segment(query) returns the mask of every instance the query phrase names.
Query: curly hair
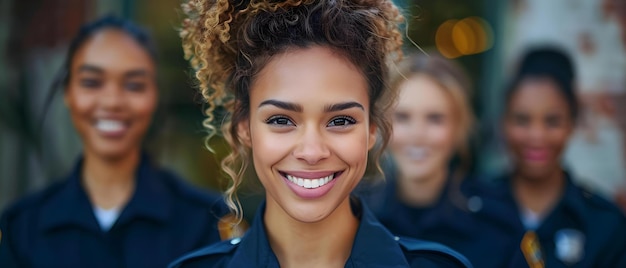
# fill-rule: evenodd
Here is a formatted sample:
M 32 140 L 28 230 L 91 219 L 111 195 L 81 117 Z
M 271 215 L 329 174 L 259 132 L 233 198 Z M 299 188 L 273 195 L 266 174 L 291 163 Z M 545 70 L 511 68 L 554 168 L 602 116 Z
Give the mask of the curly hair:
M 222 105 L 228 114 L 221 127 L 222 132 L 233 151 L 222 161 L 222 168 L 233 181 L 225 192 L 226 202 L 237 215 L 241 217 L 241 208 L 235 192 L 240 184 L 249 161 L 249 152 L 238 136 L 237 125 L 249 116 L 249 89 L 256 76 L 274 56 L 289 50 L 314 46 L 324 46 L 346 58 L 359 69 L 367 80 L 371 111 L 370 119 L 378 128 L 382 142 L 372 152 L 373 159 L 378 159 L 390 137 L 391 126 L 386 117 L 387 110 L 394 104 L 396 93 L 387 87 L 388 69 L 387 64 L 402 58 L 402 37 L 397 26 L 404 19 L 391 0 L 296 0 L 274 1 L 226 0 L 190 0 L 181 5 L 185 16 L 180 34 L 185 55 L 194 70 L 200 91 L 208 106 L 205 111 L 207 117 L 202 124 L 210 131 L 207 140 L 217 133 L 214 110 Z

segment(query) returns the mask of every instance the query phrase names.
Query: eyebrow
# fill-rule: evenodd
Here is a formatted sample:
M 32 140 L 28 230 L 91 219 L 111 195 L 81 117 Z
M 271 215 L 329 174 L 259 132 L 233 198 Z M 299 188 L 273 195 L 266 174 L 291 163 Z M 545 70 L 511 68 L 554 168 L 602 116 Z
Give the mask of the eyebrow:
M 134 69 L 136 70 L 131 70 L 124 73 L 124 78 L 145 77 L 149 76 L 148 75 L 148 71 L 143 69 Z M 100 68 L 100 67 L 88 64 L 84 64 L 79 67 L 78 71 L 81 72 L 92 72 L 96 73 L 101 74 L 105 73 L 104 69 Z
M 325 106 L 324 109 L 325 112 L 335 112 L 349 109 L 354 108 L 358 108 L 364 111 L 364 109 L 363 105 L 357 102 L 350 101 L 352 102 L 346 102 L 329 105 Z
M 78 70 L 80 72 L 91 72 L 100 73 L 104 73 L 104 70 L 101 68 L 93 65 L 85 64 L 83 65 L 81 65 Z
M 283 109 L 296 112 L 301 112 L 303 111 L 303 107 L 301 105 L 282 101 L 270 99 L 271 100 L 266 100 L 262 102 L 259 106 L 259 108 L 266 105 L 272 105 L 277 107 Z
M 293 103 L 276 100 L 270 99 L 272 100 L 267 100 L 260 103 L 259 108 L 266 105 L 271 105 L 283 109 L 296 112 L 302 112 L 303 108 L 301 105 Z M 324 108 L 324 112 L 335 112 L 349 109 L 354 108 L 358 108 L 364 110 L 363 105 L 357 102 L 341 102 L 343 103 L 338 103 L 330 105 L 326 105 Z
M 127 78 L 142 77 L 146 77 L 148 76 L 148 72 L 146 70 L 142 69 L 138 69 L 136 70 L 132 70 L 125 73 L 124 72 L 124 77 Z

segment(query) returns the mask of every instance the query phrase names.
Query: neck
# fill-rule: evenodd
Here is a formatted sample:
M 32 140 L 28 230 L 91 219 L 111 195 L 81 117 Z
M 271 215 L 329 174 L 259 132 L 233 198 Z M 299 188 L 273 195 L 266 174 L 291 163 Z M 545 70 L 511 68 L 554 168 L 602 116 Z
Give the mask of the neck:
M 138 150 L 121 158 L 112 159 L 104 158 L 93 153 L 85 151 L 82 173 L 82 183 L 93 205 L 106 209 L 120 207 L 126 204 L 134 192 L 135 182 L 135 172 L 140 160 L 140 153 Z
M 398 183 L 398 196 L 401 201 L 413 207 L 426 207 L 435 203 L 439 198 L 447 181 L 447 170 L 444 168 L 421 178 L 408 178 L 401 174 Z
M 523 207 L 543 216 L 549 212 L 559 200 L 562 194 L 566 180 L 563 171 L 559 168 L 544 178 L 530 178 L 526 177 L 519 172 L 513 177 L 513 183 L 514 195 L 518 203 Z
M 352 246 L 358 227 L 359 221 L 352 213 L 348 197 L 326 218 L 316 223 L 308 223 L 297 221 L 285 213 L 273 199 L 268 197 L 264 220 L 271 248 L 276 255 L 281 267 L 343 267 L 350 256 Z

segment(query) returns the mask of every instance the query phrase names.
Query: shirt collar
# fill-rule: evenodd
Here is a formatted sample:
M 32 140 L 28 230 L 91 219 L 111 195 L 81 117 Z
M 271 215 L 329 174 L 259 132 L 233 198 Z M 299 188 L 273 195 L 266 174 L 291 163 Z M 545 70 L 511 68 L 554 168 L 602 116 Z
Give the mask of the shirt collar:
M 392 235 L 380 224 L 373 214 L 359 199 L 351 197 L 351 204 L 353 212 L 356 216 L 360 218 L 360 221 L 350 256 L 346 263 L 345 267 L 408 267 L 404 254 Z M 256 214 L 251 227 L 242 240 L 239 248 L 232 259 L 231 267 L 279 267 L 278 261 L 269 244 L 263 221 L 263 214 L 265 210 L 265 202 L 263 202 L 259 208 Z
M 583 224 L 586 218 L 588 218 L 587 213 L 581 191 L 572 181 L 572 177 L 568 171 L 564 170 L 565 183 L 563 192 L 561 197 L 551 212 L 544 217 L 536 232 L 551 232 L 547 229 L 553 228 L 551 222 L 554 217 L 559 217 L 561 216 L 554 213 L 566 213 L 578 223 Z M 497 182 L 500 186 L 496 188 L 500 190 L 495 193 L 502 200 L 506 200 L 508 204 L 514 207 L 514 210 L 504 210 L 498 209 L 496 213 L 517 213 L 517 216 L 505 217 L 501 215 L 500 218 L 506 218 L 515 219 L 520 228 L 523 228 L 519 215 L 520 209 L 513 196 L 512 179 L 510 175 L 500 176 Z
M 582 190 L 575 185 L 572 181 L 571 175 L 567 172 L 565 172 L 566 184 L 560 201 L 550 213 L 544 219 L 537 231 L 540 232 L 544 232 L 552 233 L 554 228 L 563 227 L 558 218 L 562 218 L 564 213 L 569 219 L 573 219 L 569 222 L 573 224 L 572 228 L 586 228 L 582 226 L 590 217 L 585 204 Z
M 57 192 L 51 196 L 41 210 L 41 229 L 46 230 L 67 226 L 75 226 L 95 231 L 100 229 L 93 213 L 92 205 L 81 183 L 83 161 L 81 157 L 65 182 Z M 113 228 L 117 225 L 121 225 L 138 218 L 150 219 L 161 222 L 167 221 L 170 211 L 170 196 L 166 186 L 160 178 L 160 172 L 152 166 L 149 158 L 146 154 L 142 154 L 140 162 L 136 172 L 136 187 L 131 199 L 122 211 L 119 218 Z

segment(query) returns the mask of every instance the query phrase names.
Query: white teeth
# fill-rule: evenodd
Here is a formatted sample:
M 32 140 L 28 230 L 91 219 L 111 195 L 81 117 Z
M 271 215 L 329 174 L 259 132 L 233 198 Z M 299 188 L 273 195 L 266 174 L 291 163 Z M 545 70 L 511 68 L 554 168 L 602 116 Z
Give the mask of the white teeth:
M 430 150 L 424 147 L 409 147 L 405 149 L 408 157 L 414 160 L 421 160 L 425 159 L 428 155 Z
M 317 179 L 306 179 L 295 177 L 290 175 L 286 175 L 287 179 L 293 183 L 299 185 L 297 186 L 303 187 L 309 189 L 317 188 L 322 186 L 326 184 L 334 179 L 334 174 L 329 175 L 329 176 Z
M 122 131 L 125 127 L 124 123 L 122 121 L 114 120 L 98 120 L 95 126 L 98 130 L 106 132 L 113 132 Z

